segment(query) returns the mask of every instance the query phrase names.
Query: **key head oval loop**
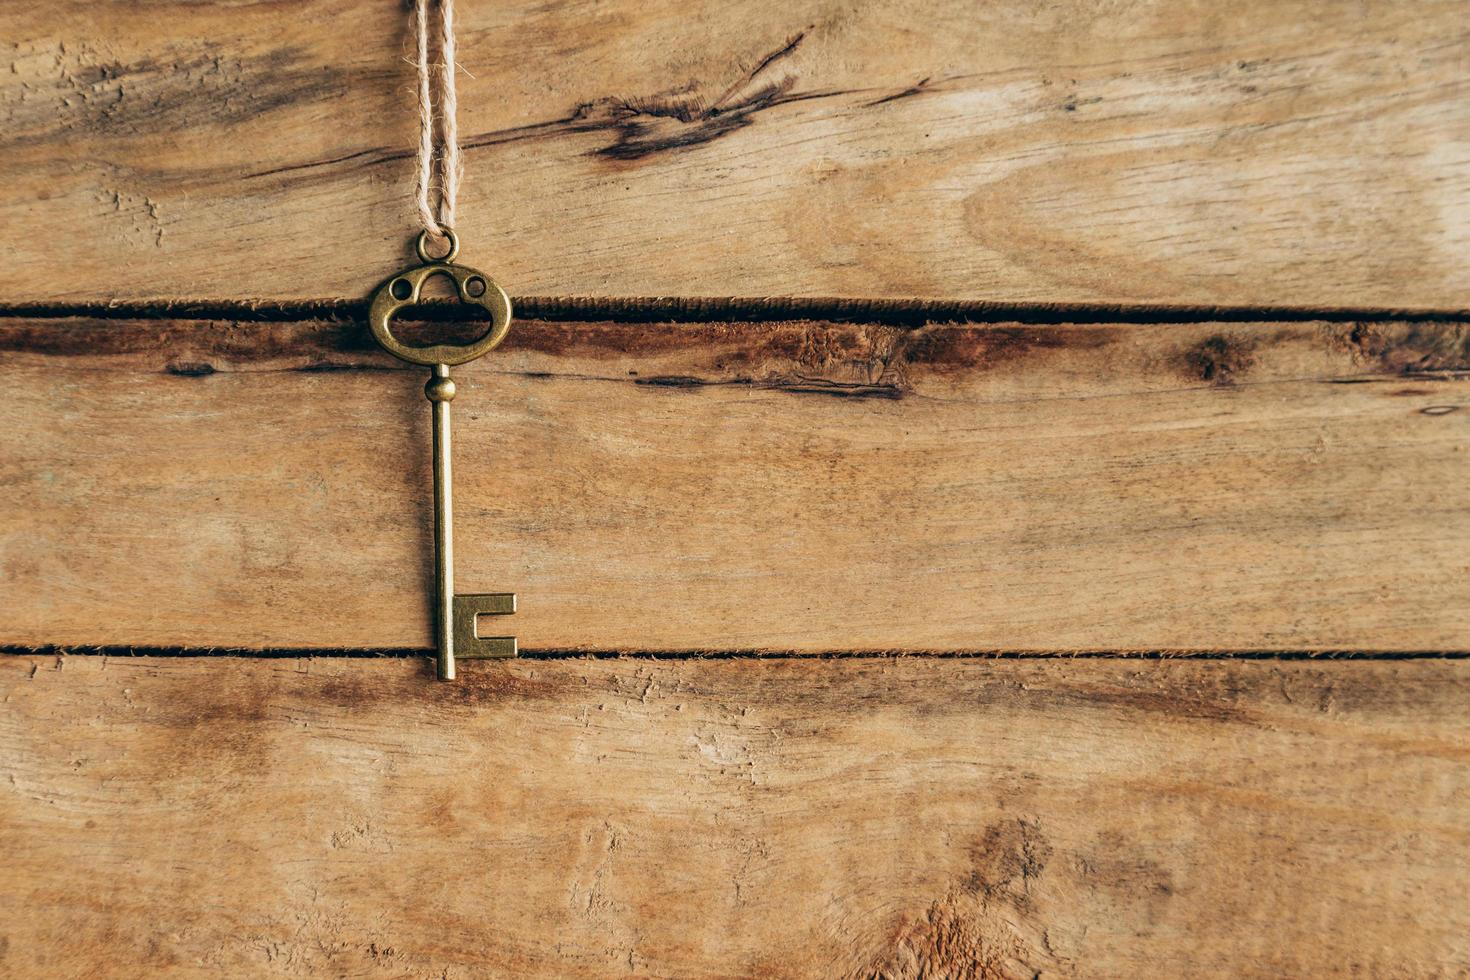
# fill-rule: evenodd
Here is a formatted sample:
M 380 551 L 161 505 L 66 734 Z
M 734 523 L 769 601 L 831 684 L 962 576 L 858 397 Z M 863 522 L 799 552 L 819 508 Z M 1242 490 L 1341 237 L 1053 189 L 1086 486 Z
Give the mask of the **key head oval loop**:
M 444 262 L 432 262 L 399 273 L 382 284 L 372 297 L 369 312 L 369 326 L 377 342 L 390 353 L 408 363 L 427 366 L 438 364 L 459 365 L 476 359 L 499 345 L 508 333 L 511 319 L 511 303 L 503 289 L 486 275 L 471 268 Z M 484 335 L 467 344 L 441 344 L 419 347 L 404 344 L 391 332 L 391 320 L 401 309 L 419 302 L 422 285 L 431 275 L 444 274 L 453 279 L 461 302 L 486 309 L 491 317 L 490 328 Z

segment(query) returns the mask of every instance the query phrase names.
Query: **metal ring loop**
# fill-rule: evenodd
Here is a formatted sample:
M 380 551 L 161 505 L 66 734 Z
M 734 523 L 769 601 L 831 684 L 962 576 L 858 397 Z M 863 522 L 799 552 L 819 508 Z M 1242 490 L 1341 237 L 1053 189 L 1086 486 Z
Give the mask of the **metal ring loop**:
M 455 232 L 447 228 L 443 228 L 443 235 L 448 242 L 449 246 L 447 253 L 442 256 L 433 256 L 428 253 L 427 246 L 430 232 L 426 229 L 420 232 L 416 242 L 416 252 L 421 261 L 426 264 L 442 263 L 447 264 L 453 263 L 459 252 L 459 241 Z

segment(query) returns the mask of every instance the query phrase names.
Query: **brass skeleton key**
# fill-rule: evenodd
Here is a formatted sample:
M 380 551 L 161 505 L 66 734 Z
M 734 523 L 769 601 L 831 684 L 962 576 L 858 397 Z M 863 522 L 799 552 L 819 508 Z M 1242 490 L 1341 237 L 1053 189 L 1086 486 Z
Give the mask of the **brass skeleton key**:
M 447 254 L 437 260 L 427 253 L 427 231 L 418 235 L 417 252 L 423 264 L 396 274 L 374 293 L 369 310 L 369 326 L 381 347 L 405 362 L 430 367 L 432 374 L 424 389 L 432 408 L 436 583 L 435 626 L 438 654 L 438 676 L 442 681 L 455 678 L 455 657 L 474 659 L 514 657 L 518 653 L 515 637 L 481 637 L 478 633 L 478 616 L 514 614 L 517 600 L 513 593 L 454 595 L 453 576 L 451 439 L 450 404 L 457 391 L 449 367 L 475 360 L 498 345 L 510 330 L 511 304 L 505 292 L 484 274 L 454 263 L 459 243 L 453 232 L 447 232 L 449 247 Z M 489 311 L 492 326 L 483 336 L 465 345 L 441 344 L 419 347 L 406 345 L 391 333 L 391 320 L 398 311 L 419 301 L 423 282 L 437 273 L 451 277 L 462 301 Z

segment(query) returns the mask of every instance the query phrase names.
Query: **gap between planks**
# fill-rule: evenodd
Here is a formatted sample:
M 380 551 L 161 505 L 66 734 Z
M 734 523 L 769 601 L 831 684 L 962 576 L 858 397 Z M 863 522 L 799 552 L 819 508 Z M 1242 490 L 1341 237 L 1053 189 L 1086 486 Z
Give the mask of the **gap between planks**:
M 1339 649 L 1299 650 L 1152 650 L 1104 649 L 1044 651 L 1024 650 L 833 650 L 820 653 L 793 651 L 690 649 L 646 651 L 614 649 L 546 648 L 521 650 L 515 659 L 532 661 L 624 659 L 666 661 L 703 660 L 873 660 L 919 658 L 957 660 L 1040 660 L 1222 661 L 1245 660 L 1274 661 L 1338 660 L 1375 661 L 1451 660 L 1470 659 L 1470 650 L 1403 651 Z M 288 647 L 258 649 L 238 647 L 97 646 L 23 645 L 0 645 L 0 656 L 225 658 L 254 659 L 394 659 L 433 658 L 434 650 L 396 647 L 326 648 Z
M 1386 322 L 1404 320 L 1452 323 L 1470 322 L 1470 309 L 1429 309 L 1358 307 L 1273 307 L 1052 303 L 1014 304 L 988 301 L 898 300 L 851 298 L 680 297 L 630 297 L 618 298 L 526 296 L 512 299 L 516 320 L 559 321 L 665 322 L 823 320 L 914 327 L 937 321 L 1034 325 L 1247 322 Z M 220 319 L 259 322 L 365 318 L 367 303 L 327 299 L 295 301 L 223 301 L 203 299 L 156 300 L 72 303 L 0 303 L 0 318 L 54 319 L 82 317 L 100 319 Z M 424 319 L 450 319 L 462 304 L 434 299 L 417 307 Z

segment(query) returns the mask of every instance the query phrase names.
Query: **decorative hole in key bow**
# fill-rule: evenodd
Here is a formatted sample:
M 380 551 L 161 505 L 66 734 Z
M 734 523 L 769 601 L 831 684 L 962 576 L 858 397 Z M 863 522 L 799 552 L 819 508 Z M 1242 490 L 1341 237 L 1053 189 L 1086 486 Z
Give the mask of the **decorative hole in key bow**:
M 392 319 L 390 327 L 392 334 L 407 346 L 421 349 L 441 344 L 466 345 L 476 342 L 494 328 L 494 320 L 491 312 L 477 302 L 487 291 L 487 283 L 480 275 L 473 275 L 465 280 L 464 291 L 474 302 L 465 302 L 460 295 L 458 284 L 447 273 L 436 273 L 428 276 L 423 282 L 416 302 L 409 301 Z M 389 286 L 396 300 L 408 300 L 412 294 L 412 286 L 406 279 L 397 276 Z

